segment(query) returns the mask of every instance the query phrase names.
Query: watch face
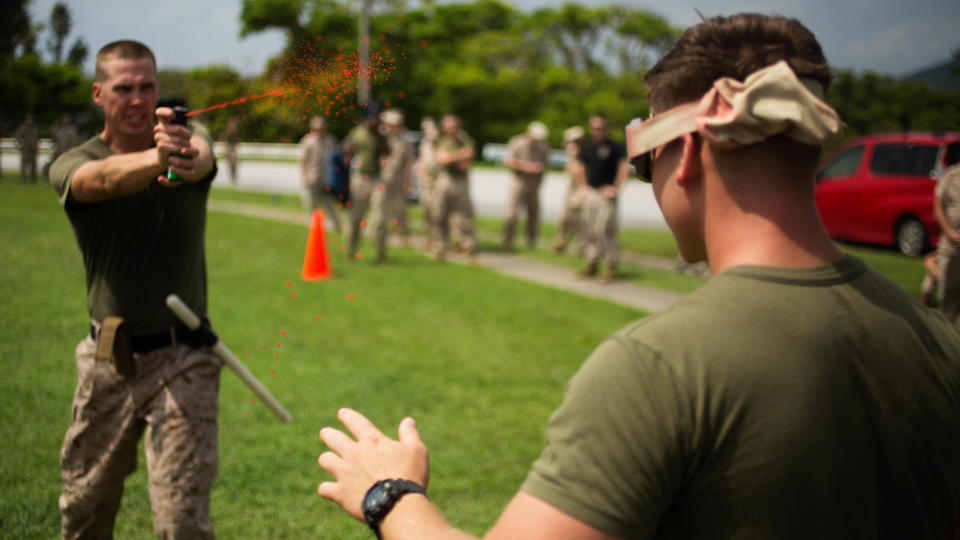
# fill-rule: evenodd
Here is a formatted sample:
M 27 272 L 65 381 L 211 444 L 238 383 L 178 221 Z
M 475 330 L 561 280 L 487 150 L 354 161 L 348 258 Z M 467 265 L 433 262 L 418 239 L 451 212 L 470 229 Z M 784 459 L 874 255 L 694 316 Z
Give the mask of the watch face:
M 376 484 L 367 494 L 363 501 L 362 506 L 364 512 L 376 512 L 390 496 L 387 487 L 383 484 Z

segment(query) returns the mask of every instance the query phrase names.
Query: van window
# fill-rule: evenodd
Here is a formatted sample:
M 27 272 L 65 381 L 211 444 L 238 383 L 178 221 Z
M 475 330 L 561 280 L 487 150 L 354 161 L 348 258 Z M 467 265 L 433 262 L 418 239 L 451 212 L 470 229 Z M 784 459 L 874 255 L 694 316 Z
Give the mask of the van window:
M 843 151 L 830 161 L 822 170 L 818 176 L 821 179 L 829 179 L 835 177 L 842 177 L 851 175 L 856 171 L 864 150 L 863 146 L 858 145 L 847 149 Z
M 946 165 L 949 166 L 960 162 L 960 142 L 956 142 L 951 144 L 947 147 L 946 154 Z
M 905 175 L 929 177 L 936 165 L 936 160 L 939 150 L 938 146 L 922 145 L 890 144 L 879 144 L 875 146 L 870 163 L 870 172 L 879 175 Z

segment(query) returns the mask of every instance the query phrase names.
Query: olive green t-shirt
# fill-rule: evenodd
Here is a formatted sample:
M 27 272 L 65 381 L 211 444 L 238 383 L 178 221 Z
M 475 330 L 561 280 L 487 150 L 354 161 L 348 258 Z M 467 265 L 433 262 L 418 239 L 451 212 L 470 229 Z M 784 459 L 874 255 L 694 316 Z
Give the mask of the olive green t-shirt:
M 76 170 L 86 162 L 103 159 L 115 154 L 98 135 L 60 156 L 50 168 L 50 180 L 73 228 L 85 267 L 89 315 L 98 322 L 109 316 L 123 316 L 135 334 L 151 333 L 181 323 L 165 304 L 165 298 L 172 293 L 178 294 L 196 313 L 203 315 L 207 313 L 206 278 L 204 244 L 207 198 L 216 168 L 204 179 L 196 182 L 183 182 L 179 187 L 165 188 L 155 181 L 139 192 L 122 197 L 93 203 L 80 203 L 69 197 L 71 179 Z M 195 123 L 193 132 L 209 139 L 209 131 Z
M 352 129 L 348 137 L 349 145 L 352 149 L 352 157 L 354 170 L 361 175 L 373 178 L 380 178 L 383 154 L 387 152 L 387 143 L 384 135 L 376 131 L 371 130 L 362 124 Z
M 521 489 L 596 528 L 628 538 L 856 539 L 861 538 L 956 538 L 955 521 L 960 493 L 960 335 L 942 316 L 919 305 L 907 293 L 850 255 L 835 264 L 812 269 L 794 270 L 744 266 L 726 270 L 664 312 L 628 326 L 600 345 L 570 382 L 562 406 L 552 415 L 546 432 L 547 445 Z
M 456 151 L 469 146 L 473 146 L 474 142 L 472 138 L 463 131 L 455 137 L 445 134 L 440 135 L 437 141 L 436 146 L 438 150 L 452 151 Z M 440 173 L 445 173 L 455 180 L 466 180 L 468 177 L 468 171 L 461 168 L 455 162 L 438 168 Z

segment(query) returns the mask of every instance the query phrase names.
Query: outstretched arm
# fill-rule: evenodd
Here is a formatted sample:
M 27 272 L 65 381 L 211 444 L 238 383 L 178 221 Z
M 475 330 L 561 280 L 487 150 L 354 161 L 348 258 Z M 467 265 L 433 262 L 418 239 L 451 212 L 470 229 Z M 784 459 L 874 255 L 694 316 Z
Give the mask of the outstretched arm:
M 321 467 L 334 476 L 335 481 L 320 484 L 318 494 L 335 502 L 356 519 L 364 521 L 361 505 L 364 495 L 375 482 L 385 479 L 407 479 L 427 487 L 429 479 L 428 452 L 421 440 L 413 418 L 406 418 L 399 424 L 397 441 L 388 438 L 361 414 L 350 409 L 340 409 L 338 417 L 357 440 L 336 429 L 328 427 L 320 430 L 320 438 L 332 450 L 322 454 L 318 461 Z M 511 539 L 522 538 L 531 540 L 563 538 L 574 540 L 610 540 L 614 537 L 572 517 L 529 494 L 521 491 L 514 497 L 485 539 Z M 473 537 L 454 528 L 447 522 L 437 507 L 425 496 L 418 494 L 404 495 L 381 524 L 381 536 L 387 540 L 461 540 Z
M 116 198 L 135 193 L 145 188 L 163 173 L 165 168 L 155 148 L 137 152 L 117 154 L 101 160 L 90 161 L 77 168 L 70 181 L 70 197 L 76 201 L 85 203 L 96 202 Z
M 94 202 L 121 197 L 140 191 L 156 180 L 167 186 L 176 185 L 163 176 L 169 164 L 177 174 L 188 181 L 196 181 L 206 176 L 213 168 L 213 157 L 211 149 L 205 138 L 192 134 L 187 127 L 169 123 L 173 113 L 171 109 L 163 107 L 155 110 L 160 122 L 154 129 L 155 147 L 141 151 L 113 155 L 105 159 L 86 162 L 75 171 L 70 182 L 70 197 L 79 202 Z M 180 157 L 174 156 L 178 152 Z

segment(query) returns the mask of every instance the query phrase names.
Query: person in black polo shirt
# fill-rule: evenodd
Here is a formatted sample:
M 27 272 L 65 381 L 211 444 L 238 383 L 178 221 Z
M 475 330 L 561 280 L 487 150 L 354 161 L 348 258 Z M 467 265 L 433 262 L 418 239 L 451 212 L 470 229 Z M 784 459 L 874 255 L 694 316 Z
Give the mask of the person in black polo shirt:
M 609 126 L 606 117 L 597 113 L 589 118 L 589 139 L 582 147 L 573 168 L 582 169 L 575 176 L 581 179 L 585 191 L 583 213 L 583 229 L 585 247 L 584 251 L 588 264 L 580 273 L 585 277 L 597 276 L 600 259 L 606 259 L 607 267 L 603 275 L 605 282 L 615 278 L 619 252 L 617 237 L 617 195 L 629 172 L 629 167 L 623 147 L 608 137 Z

